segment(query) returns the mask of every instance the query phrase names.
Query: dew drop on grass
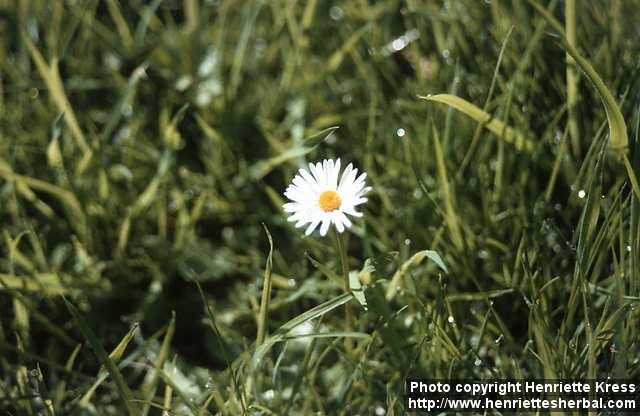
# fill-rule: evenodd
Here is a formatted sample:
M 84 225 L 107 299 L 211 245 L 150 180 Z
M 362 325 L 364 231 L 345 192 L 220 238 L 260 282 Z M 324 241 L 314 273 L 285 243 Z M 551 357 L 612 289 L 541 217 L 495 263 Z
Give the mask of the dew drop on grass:
M 554 141 L 559 144 L 562 138 L 562 132 L 560 130 L 556 130 L 554 136 Z
M 129 117 L 133 114 L 133 109 L 131 105 L 130 104 L 127 104 L 123 105 L 121 112 L 123 116 L 128 118 Z
M 222 231 L 222 237 L 226 240 L 232 240 L 234 237 L 235 233 L 233 228 L 226 226 L 228 227 L 224 227 Z
M 626 251 L 628 252 L 631 252 L 632 250 L 631 245 L 627 245 L 626 247 Z
M 107 53 L 104 58 L 104 63 L 106 67 L 113 71 L 119 71 L 122 65 L 121 61 L 116 55 L 111 53 Z
M 502 333 L 501 335 L 493 341 L 497 344 L 499 344 L 501 342 L 504 337 L 504 336 Z
M 407 44 L 406 39 L 405 40 L 403 36 L 392 41 L 392 49 L 395 51 L 399 51 L 403 49 L 406 45 Z
M 578 196 L 581 200 L 582 199 L 586 196 L 586 192 L 583 190 L 579 190 L 578 192 Z
M 450 324 L 454 324 L 455 322 L 455 320 L 453 316 L 449 316 L 448 319 L 448 321 Z
M 375 410 L 375 412 L 376 416 L 384 416 L 386 414 L 386 410 L 381 406 L 377 406 Z
M 174 87 L 177 91 L 185 91 L 191 84 L 193 80 L 193 78 L 189 75 L 183 75 L 175 82 Z
M 404 240 L 404 244 L 408 246 L 409 245 L 411 244 L 411 240 L 408 238 Z
M 483 363 L 482 362 L 479 358 L 477 358 L 474 363 L 476 367 L 477 366 L 479 366 Z
M 210 47 L 206 53 L 204 58 L 200 64 L 198 68 L 198 75 L 204 78 L 210 76 L 214 71 L 218 62 L 218 54 L 215 48 Z
M 275 393 L 273 389 L 272 389 L 265 391 L 263 394 L 264 399 L 269 401 L 273 399 L 275 397 Z
M 404 128 L 398 128 L 396 131 L 396 135 L 401 138 L 404 137 L 406 132 Z
M 331 6 L 329 13 L 330 17 L 334 20 L 339 20 L 343 18 L 344 17 L 344 13 L 342 9 L 341 8 L 337 6 L 333 6 L 332 8 Z

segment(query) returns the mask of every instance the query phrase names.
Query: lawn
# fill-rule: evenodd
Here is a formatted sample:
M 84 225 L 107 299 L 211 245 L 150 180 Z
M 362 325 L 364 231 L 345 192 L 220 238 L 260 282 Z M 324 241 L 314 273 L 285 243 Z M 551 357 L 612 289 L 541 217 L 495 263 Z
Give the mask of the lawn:
M 637 140 L 640 123 L 640 2 L 636 0 L 380 0 L 50 0 L 0 1 L 0 415 L 58 415 L 400 415 L 408 413 L 404 380 L 411 378 L 448 380 L 565 379 L 640 379 L 640 145 Z M 342 173 L 350 163 L 362 177 L 343 175 L 353 192 L 334 186 L 319 171 L 340 159 Z M 320 184 L 302 178 L 306 169 Z

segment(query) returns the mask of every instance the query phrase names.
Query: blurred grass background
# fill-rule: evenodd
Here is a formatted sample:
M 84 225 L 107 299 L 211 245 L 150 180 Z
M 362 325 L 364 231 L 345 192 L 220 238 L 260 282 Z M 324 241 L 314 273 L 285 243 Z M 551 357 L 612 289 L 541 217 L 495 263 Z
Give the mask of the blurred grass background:
M 460 1 L 132 0 L 0 0 L 0 220 L 3 228 L 0 267 L 0 408 L 14 415 L 295 414 L 404 414 L 403 381 L 408 376 L 431 378 L 638 378 L 638 331 L 640 208 L 619 153 L 611 150 L 607 118 L 595 87 L 566 55 L 559 33 L 527 1 Z M 353 299 L 354 328 L 345 328 L 339 262 L 330 238 L 306 237 L 288 223 L 281 208 L 284 188 L 304 163 L 337 156 L 366 171 L 373 188 L 363 216 L 348 233 L 349 268 L 365 287 L 366 310 Z M 542 2 L 561 24 L 567 38 L 594 67 L 621 108 L 630 140 L 625 153 L 638 176 L 639 65 L 638 0 L 583 1 Z M 444 104 L 417 98 L 447 92 L 471 102 L 503 124 L 497 132 Z M 255 344 L 263 280 L 268 259 L 272 265 L 267 344 Z M 510 142 L 504 126 L 533 144 L 528 149 Z M 446 264 L 446 271 L 424 253 L 434 249 Z M 277 329 L 298 316 L 295 328 Z M 273 237 L 271 249 L 263 223 Z

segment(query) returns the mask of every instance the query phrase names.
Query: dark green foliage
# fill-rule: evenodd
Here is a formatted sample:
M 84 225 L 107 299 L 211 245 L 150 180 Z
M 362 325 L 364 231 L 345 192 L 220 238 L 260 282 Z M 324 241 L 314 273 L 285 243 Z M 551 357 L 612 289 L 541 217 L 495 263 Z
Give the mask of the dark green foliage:
M 611 151 L 606 112 L 592 83 L 578 70 L 577 140 L 569 134 L 565 51 L 554 29 L 526 1 L 447 1 L 143 0 L 0 1 L 0 411 L 18 415 L 161 415 L 163 407 L 177 415 L 298 414 L 404 414 L 403 383 L 405 377 L 458 378 L 639 378 L 640 201 L 632 189 L 631 172 L 640 177 L 638 0 L 576 2 L 577 48 L 597 72 L 621 109 L 629 138 L 627 170 L 619 151 Z M 285 220 L 282 193 L 299 168 L 311 161 L 340 157 L 368 173 L 369 201 L 347 236 L 350 269 L 364 286 L 364 297 L 349 300 L 354 326 L 346 327 L 340 260 L 329 237 L 308 236 Z M 485 126 L 444 104 L 417 97 L 444 93 L 459 96 L 492 116 Z M 262 224 L 274 238 L 265 342 L 255 345 L 269 244 Z M 496 126 L 527 138 L 533 147 L 518 149 L 496 131 Z M 543 2 L 562 25 L 565 20 L 563 2 Z

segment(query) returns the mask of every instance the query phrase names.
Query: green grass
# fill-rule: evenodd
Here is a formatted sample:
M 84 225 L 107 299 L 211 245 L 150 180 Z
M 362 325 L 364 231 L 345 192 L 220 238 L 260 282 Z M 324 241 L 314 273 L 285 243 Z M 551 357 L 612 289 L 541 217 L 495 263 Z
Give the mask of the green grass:
M 406 377 L 473 379 L 540 378 L 638 378 L 640 275 L 640 113 L 638 1 L 434 1 L 157 0 L 0 1 L 0 412 L 15 415 L 162 415 L 162 408 L 172 415 L 405 414 L 403 382 Z M 368 173 L 369 201 L 344 240 L 354 296 L 345 293 L 341 258 L 331 237 L 307 236 L 285 220 L 283 190 L 304 163 L 338 156 Z

